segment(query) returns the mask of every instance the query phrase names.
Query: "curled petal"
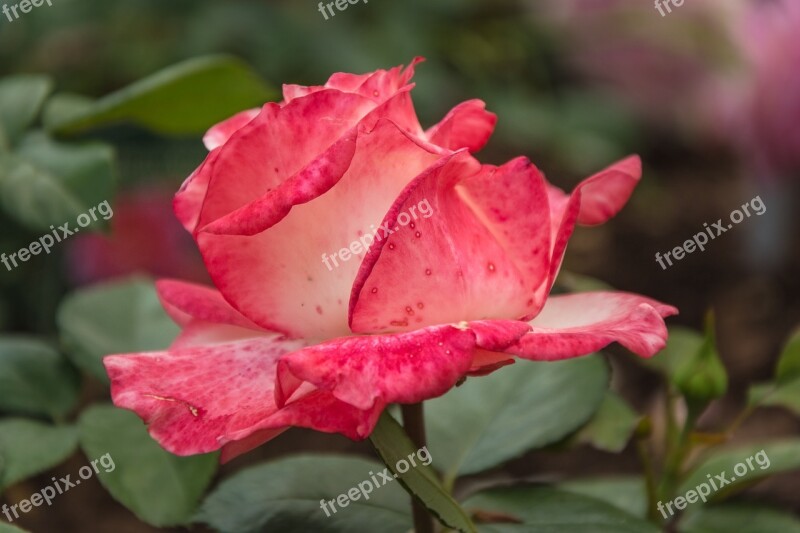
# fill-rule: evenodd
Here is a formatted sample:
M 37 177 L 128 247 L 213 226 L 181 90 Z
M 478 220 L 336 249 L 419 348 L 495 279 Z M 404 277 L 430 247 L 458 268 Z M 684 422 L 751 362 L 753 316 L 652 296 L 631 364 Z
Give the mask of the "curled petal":
M 279 406 L 286 402 L 304 382 L 310 383 L 322 390 L 329 391 L 337 398 L 359 409 L 366 410 L 379 403 L 414 403 L 442 395 L 455 385 L 470 369 L 475 343 L 475 335 L 469 329 L 446 325 L 427 328 L 403 334 L 351 337 L 336 339 L 297 351 L 282 358 L 278 366 L 278 385 L 276 396 Z
M 667 330 L 662 318 L 679 313 L 676 308 L 639 295 L 616 292 L 593 292 L 550 297 L 539 315 L 530 322 L 531 331 L 521 337 L 516 345 L 505 351 L 527 359 L 538 360 L 559 360 L 588 354 L 598 350 L 613 342 L 618 342 L 633 352 L 643 357 L 651 357 L 664 347 L 667 339 Z
M 384 226 L 398 229 L 372 247 L 361 265 L 351 296 L 350 321 L 352 331 L 366 333 L 404 331 L 431 325 L 468 320 L 521 318 L 531 316 L 542 306 L 549 272 L 550 246 L 548 227 L 550 216 L 544 178 L 527 159 L 518 158 L 500 167 L 481 166 L 464 150 L 432 168 L 414 181 L 398 198 L 384 220 Z M 418 208 L 425 213 L 403 227 L 397 222 Z
M 257 108 L 243 111 L 210 128 L 203 138 L 203 143 L 209 151 L 213 150 L 218 147 L 224 145 L 233 134 L 253 120 L 260 113 L 260 108 Z
M 478 151 L 485 146 L 494 130 L 497 119 L 496 115 L 485 110 L 485 103 L 479 100 L 472 100 L 462 103 L 451 110 L 443 120 L 425 132 L 431 143 L 453 150 L 457 150 L 461 148 L 466 148 L 473 153 Z

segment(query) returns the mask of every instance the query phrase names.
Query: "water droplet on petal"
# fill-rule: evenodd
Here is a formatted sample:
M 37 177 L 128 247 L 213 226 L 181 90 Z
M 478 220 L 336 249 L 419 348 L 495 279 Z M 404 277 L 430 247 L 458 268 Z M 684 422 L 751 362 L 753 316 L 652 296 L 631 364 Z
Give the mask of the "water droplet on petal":
M 378 288 L 376 287 L 371 289 L 371 293 L 373 293 L 373 294 L 378 292 Z

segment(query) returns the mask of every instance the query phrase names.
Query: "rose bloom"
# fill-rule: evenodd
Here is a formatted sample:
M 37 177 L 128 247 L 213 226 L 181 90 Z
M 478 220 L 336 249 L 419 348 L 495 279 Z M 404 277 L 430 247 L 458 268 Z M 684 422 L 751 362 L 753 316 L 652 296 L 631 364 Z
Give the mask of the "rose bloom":
M 641 356 L 652 356 L 664 346 L 667 334 L 663 318 L 678 310 L 645 297 L 616 291 L 548 296 L 575 224 L 596 225 L 621 210 L 641 176 L 641 162 L 633 156 L 583 181 L 570 195 L 549 184 L 539 170 L 523 157 L 500 166 L 482 165 L 471 155 L 487 142 L 496 120 L 477 99 L 457 105 L 441 122 L 423 131 L 410 99 L 413 66 L 361 75 L 335 73 L 323 87 L 284 86 L 284 101 L 237 115 L 211 129 L 204 140 L 211 153 L 175 196 L 175 213 L 196 240 L 215 288 L 168 280 L 156 284 L 164 307 L 184 330 L 167 351 L 105 357 L 114 404 L 135 411 L 148 424 L 151 435 L 164 447 L 179 456 L 221 450 L 224 462 L 295 426 L 362 439 L 370 434 L 384 408 L 391 403 L 415 403 L 444 394 L 466 376 L 484 375 L 518 359 L 557 360 L 588 354 L 616 341 Z M 332 270 L 320 258 L 355 243 L 378 227 L 399 228 Z M 398 216 L 427 201 L 432 213 L 400 227 Z

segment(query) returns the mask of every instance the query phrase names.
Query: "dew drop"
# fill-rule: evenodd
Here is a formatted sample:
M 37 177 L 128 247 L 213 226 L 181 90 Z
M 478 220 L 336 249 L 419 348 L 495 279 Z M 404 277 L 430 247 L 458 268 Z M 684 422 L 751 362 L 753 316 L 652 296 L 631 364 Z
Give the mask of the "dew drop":
M 379 96 L 379 92 L 376 90 L 373 91 L 373 96 L 376 97 L 378 97 Z
M 393 244 L 389 244 L 388 246 L 390 250 L 394 250 L 395 249 L 395 245 Z
M 422 302 L 418 302 L 417 305 L 418 309 L 424 309 L 424 304 Z
M 432 273 L 431 269 L 426 269 L 425 272 L 426 275 L 430 276 Z
M 414 311 L 411 306 L 407 306 L 405 309 L 408 314 L 410 315 L 414 315 Z
M 488 269 L 490 272 L 494 272 L 495 270 L 495 265 L 493 263 L 489 263 L 488 265 Z
M 317 305 L 316 308 L 317 313 L 321 315 L 323 314 L 323 310 L 321 306 Z
M 378 288 L 376 287 L 375 287 L 371 289 L 371 294 L 372 292 L 374 294 L 378 292 Z
M 415 236 L 418 238 L 422 237 L 421 236 L 421 234 L 418 230 L 416 233 L 415 231 Z
M 413 229 L 417 226 L 416 225 L 414 222 L 411 222 L 409 225 L 410 228 Z

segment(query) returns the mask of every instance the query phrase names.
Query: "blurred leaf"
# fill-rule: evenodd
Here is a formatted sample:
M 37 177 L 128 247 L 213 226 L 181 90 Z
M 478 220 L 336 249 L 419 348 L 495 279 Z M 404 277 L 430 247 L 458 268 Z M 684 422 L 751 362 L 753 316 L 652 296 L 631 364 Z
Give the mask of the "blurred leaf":
M 792 533 L 800 533 L 800 520 L 791 514 L 759 506 L 738 503 L 734 505 L 727 505 L 704 508 L 699 511 L 688 516 L 679 526 L 679 532 L 684 533 L 764 533 L 769 532 Z
M 409 457 L 417 453 L 418 448 L 410 439 L 400 425 L 388 412 L 384 412 L 378 422 L 370 437 L 371 442 L 386 465 L 405 488 L 428 508 L 444 525 L 462 532 L 474 532 L 475 529 L 469 518 L 457 502 L 446 492 L 432 467 L 421 463 L 411 467 L 403 474 L 395 467 L 401 460 L 409 464 Z
M 561 270 L 556 281 L 556 285 L 567 290 L 569 292 L 586 292 L 614 290 L 612 286 L 600 280 L 587 276 Z
M 103 381 L 109 382 L 101 358 L 111 354 L 157 350 L 168 347 L 180 331 L 164 311 L 159 301 L 152 281 L 137 278 L 100 284 L 71 293 L 62 302 L 56 315 L 62 341 L 69 356 L 77 366 Z
M 749 445 L 720 451 L 712 450 L 704 461 L 693 469 L 677 492 L 681 494 L 695 488 L 700 484 L 709 482 L 708 475 L 716 482 L 716 475 L 725 472 L 725 478 L 732 482 L 722 487 L 718 485 L 720 493 L 712 492 L 711 502 L 715 495 L 725 495 L 748 485 L 764 477 L 773 475 L 783 472 L 800 469 L 800 439 Z M 737 475 L 734 471 L 734 467 L 740 463 L 747 467 L 747 472 L 743 475 Z M 746 461 L 750 457 L 754 469 L 750 469 Z M 761 451 L 765 452 L 757 458 L 754 457 Z M 769 465 L 762 468 L 761 464 Z M 767 459 L 762 458 L 765 453 Z
M 14 526 L 7 524 L 4 522 L 0 521 L 0 533 L 26 533 L 25 530 L 20 529 Z
M 47 415 L 57 419 L 69 412 L 76 403 L 79 389 L 79 375 L 65 358 L 48 345 L 35 339 L 16 337 L 2 337 L 0 341 L 0 411 L 7 411 L 24 414 Z
M 92 407 L 83 412 L 79 422 L 81 448 L 89 459 L 97 459 L 109 453 L 115 466 L 111 472 L 101 470 L 98 474 L 99 481 L 112 496 L 148 524 L 159 527 L 187 524 L 195 511 L 201 497 L 210 483 L 217 467 L 218 454 L 210 454 L 187 457 L 178 457 L 164 450 L 150 437 L 145 426 L 135 414 L 107 405 Z
M 443 470 L 448 484 L 459 475 L 472 474 L 497 466 L 526 452 L 558 441 L 584 424 L 599 409 L 608 386 L 609 375 L 608 368 L 602 357 L 596 355 L 567 361 L 553 362 L 537 362 L 521 361 L 508 368 L 503 368 L 488 376 L 468 380 L 442 397 L 426 402 L 429 447 L 437 467 Z
M 776 377 L 779 383 L 788 383 L 800 378 L 800 331 L 797 331 L 791 336 L 783 350 L 779 359 L 776 373 Z
M 209 56 L 188 60 L 162 70 L 127 87 L 97 100 L 90 107 L 73 100 L 73 111 L 64 113 L 67 109 L 62 100 L 61 108 L 48 114 L 50 130 L 60 134 L 74 135 L 96 127 L 123 122 L 134 123 L 159 133 L 175 135 L 202 133 L 214 124 L 244 109 L 259 106 L 276 96 L 275 91 L 270 88 L 245 64 L 236 58 L 225 56 Z
M 46 98 L 52 89 L 52 82 L 49 77 L 37 75 L 18 75 L 0 79 L 0 128 L 9 142 L 14 143 L 20 136 L 35 120 Z
M 59 93 L 51 97 L 44 106 L 42 120 L 44 126 L 48 131 L 52 131 L 55 125 L 69 120 L 73 117 L 90 112 L 94 103 L 92 99 L 82 95 L 67 93 Z
M 21 142 L 15 154 L 0 155 L 0 197 L 4 210 L 32 230 L 50 232 L 50 225 L 57 226 L 68 223 L 71 230 L 77 232 L 81 229 L 76 222 L 76 218 L 98 204 L 111 198 L 114 184 L 114 158 L 112 148 L 99 143 L 65 144 L 54 141 L 39 132 L 27 135 Z M 88 228 L 100 229 L 104 224 L 103 217 L 97 215 Z
M 708 314 L 705 336 L 689 329 L 680 327 L 670 328 L 666 347 L 652 359 L 646 361 L 645 364 L 661 372 L 675 388 L 691 401 L 702 403 L 721 396 L 726 392 L 728 383 L 727 373 L 717 351 L 714 330 L 713 316 Z
M 778 406 L 787 408 L 800 416 L 800 332 L 796 332 L 789 340 L 780 355 L 776 371 L 776 381 L 753 386 L 749 392 L 749 405 L 754 406 L 758 405 L 765 406 Z
M 410 505 L 400 485 L 393 483 L 378 486 L 370 493 L 367 484 L 374 485 L 370 480 L 385 467 L 379 463 L 354 457 L 304 455 L 282 459 L 243 470 L 221 483 L 205 500 L 195 519 L 222 533 L 249 533 L 279 531 L 283 533 L 373 531 L 404 533 L 411 529 Z M 329 517 L 321 507 L 321 500 L 329 501 L 356 489 L 361 483 L 367 498 L 358 490 L 358 499 L 350 500 L 345 510 L 337 503 L 326 505 Z
M 71 426 L 53 426 L 26 419 L 1 419 L 0 424 L 0 452 L 4 459 L 4 468 L 0 469 L 0 491 L 30 477 L 44 472 L 66 460 L 77 449 L 77 430 Z
M 603 501 L 625 512 L 640 518 L 646 518 L 647 510 L 646 483 L 644 479 L 637 477 L 621 477 L 619 478 L 605 478 L 574 480 L 559 484 L 558 489 L 564 491 L 589 497 Z
M 491 490 L 480 493 L 469 498 L 463 505 L 478 519 L 482 516 L 489 517 L 504 517 L 504 521 L 493 523 L 478 523 L 480 533 L 527 533 L 531 532 L 542 533 L 658 533 L 659 529 L 650 523 L 623 512 L 607 503 L 588 497 L 543 487 L 529 486 L 523 486 Z M 520 520 L 513 524 L 512 519 Z
M 640 417 L 620 396 L 611 391 L 607 391 L 600 407 L 588 424 L 577 433 L 576 438 L 578 442 L 591 444 L 597 449 L 614 453 L 619 453 L 624 449 L 637 426 Z

